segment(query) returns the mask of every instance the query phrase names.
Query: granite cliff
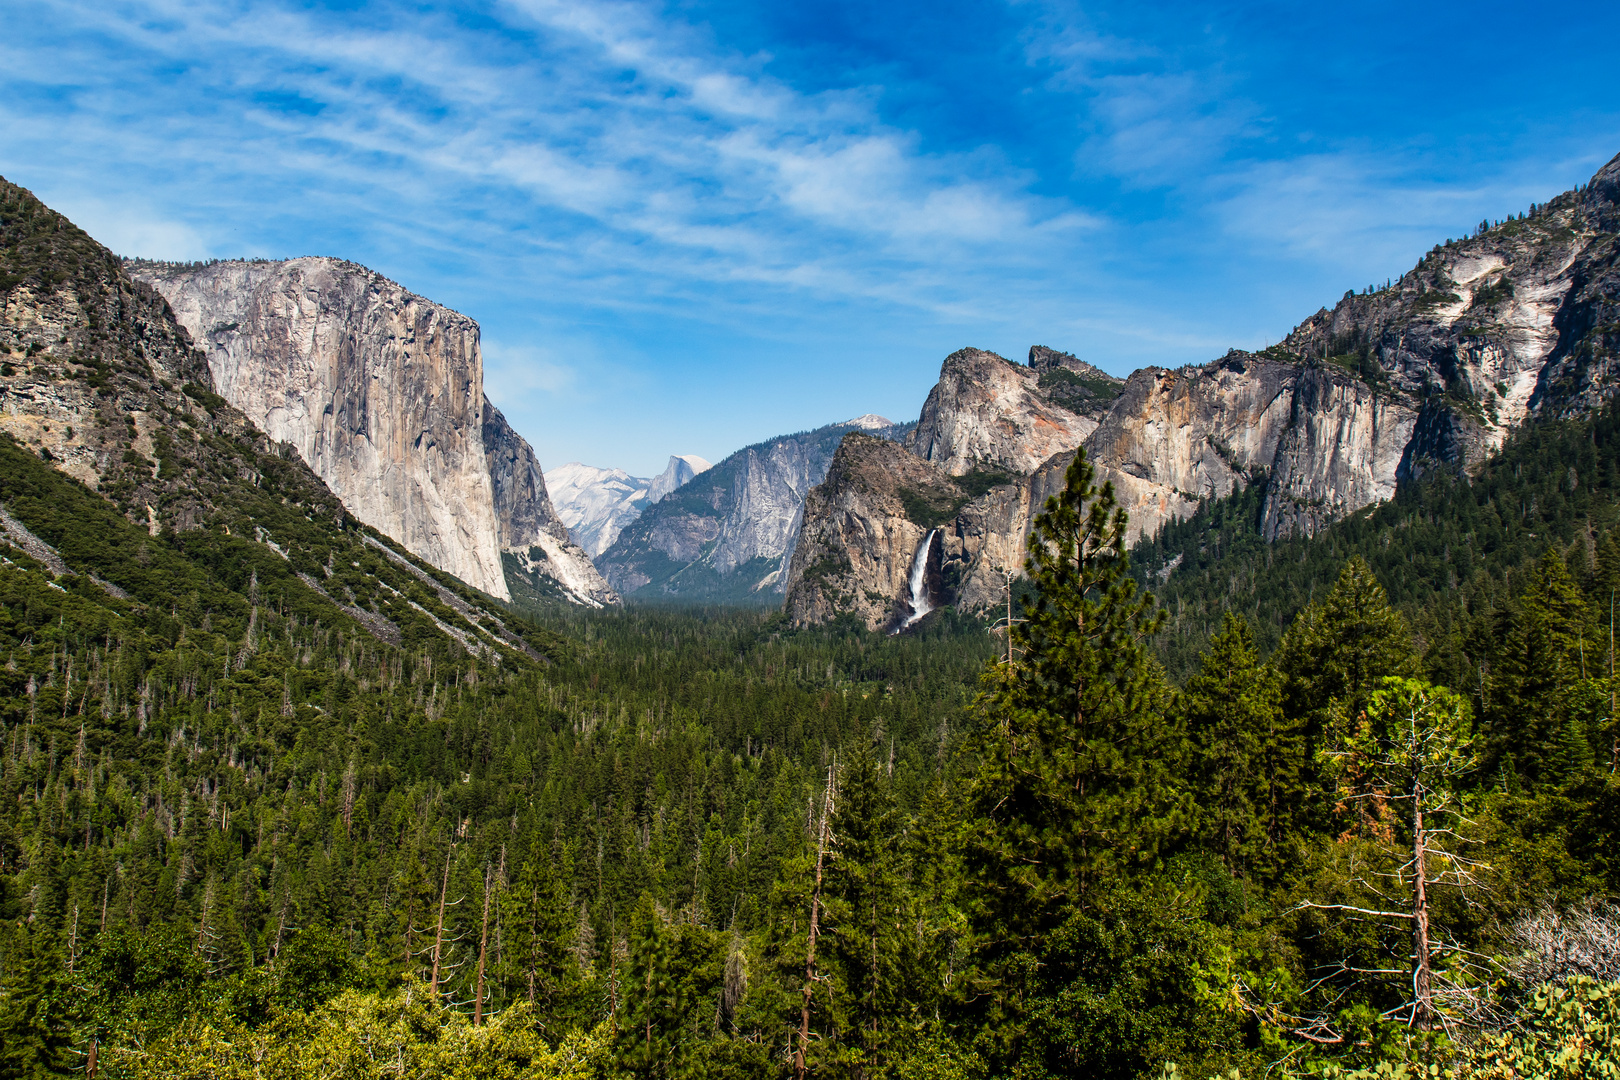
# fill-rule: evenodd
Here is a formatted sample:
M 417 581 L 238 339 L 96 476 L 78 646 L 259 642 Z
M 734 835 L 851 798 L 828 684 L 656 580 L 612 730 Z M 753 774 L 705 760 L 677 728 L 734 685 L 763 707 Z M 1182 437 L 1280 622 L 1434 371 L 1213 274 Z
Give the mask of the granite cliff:
M 608 580 L 624 594 L 718 600 L 757 600 L 782 594 L 806 495 L 825 475 L 839 441 L 849 432 L 865 432 L 898 439 L 907 429 L 879 416 L 865 417 L 759 443 L 736 452 L 644 510 L 597 560 Z
M 1054 453 L 1073 449 L 1098 426 L 1095 413 L 1076 413 L 1057 401 L 1039 385 L 1043 370 L 1019 365 L 988 351 L 968 347 L 946 358 L 939 380 L 924 403 L 916 428 L 906 437 L 906 448 L 954 476 L 989 467 L 1021 474 L 1030 472 Z M 1047 362 L 1053 351 L 1036 346 L 1030 356 Z M 1120 381 L 1097 372 L 1109 385 Z
M 185 608 L 217 632 L 230 621 L 225 612 L 198 608 L 199 593 L 174 590 L 176 569 L 187 562 L 253 606 L 242 641 L 231 645 L 235 665 L 245 665 L 262 643 L 254 636 L 260 602 L 300 613 L 327 628 L 425 648 L 432 641 L 498 662 L 540 655 L 502 608 L 356 519 L 290 444 L 272 439 L 216 391 L 208 364 L 161 294 L 130 276 L 121 260 L 21 188 L 0 179 L 0 437 L 15 461 L 18 447 L 84 485 L 151 537 L 133 550 L 106 546 L 129 541 L 127 528 L 108 531 L 75 495 L 70 506 L 40 505 L 40 489 L 21 468 L 6 477 L 16 505 L 0 506 L 0 545 L 16 548 L 3 560 L 14 565 L 19 551 L 91 602 L 111 598 L 113 620 Z M 55 549 L 23 519 L 29 517 L 61 546 Z
M 1582 413 L 1613 393 L 1620 346 L 1620 271 L 1616 265 L 1620 207 L 1620 156 L 1583 187 L 1500 223 L 1484 222 L 1472 237 L 1439 245 L 1398 281 L 1352 294 L 1305 320 L 1284 341 L 1260 355 L 1235 351 L 1202 367 L 1139 370 L 1121 384 L 1071 356 L 1036 346 L 1026 367 L 973 348 L 949 356 L 904 449 L 958 486 L 950 501 L 892 452 L 857 443 L 834 459 L 825 485 L 809 499 L 800 547 L 789 576 L 787 609 L 800 624 L 855 610 L 873 629 L 896 622 L 918 553 L 876 538 L 938 527 L 924 580 L 938 581 L 939 601 L 975 611 L 993 604 L 1005 589 L 1004 569 L 1019 569 L 1030 524 L 1080 445 L 1115 489 L 1137 538 L 1253 482 L 1266 484 L 1262 528 L 1268 538 L 1312 532 L 1360 508 L 1392 497 L 1398 484 L 1432 469 L 1465 469 L 1496 447 L 1513 427 L 1540 417 Z M 870 501 L 889 476 L 901 477 L 891 499 Z M 869 513 L 885 520 L 853 523 Z
M 204 352 L 218 392 L 275 440 L 290 443 L 358 519 L 399 540 L 409 551 L 494 597 L 510 599 L 509 570 L 520 563 L 529 578 L 546 578 L 562 595 L 586 603 L 612 602 L 617 598 L 557 521 L 532 451 L 483 396 L 480 333 L 475 321 L 414 294 L 363 266 L 327 257 L 283 261 L 232 261 L 203 264 L 129 263 L 131 274 L 160 292 Z

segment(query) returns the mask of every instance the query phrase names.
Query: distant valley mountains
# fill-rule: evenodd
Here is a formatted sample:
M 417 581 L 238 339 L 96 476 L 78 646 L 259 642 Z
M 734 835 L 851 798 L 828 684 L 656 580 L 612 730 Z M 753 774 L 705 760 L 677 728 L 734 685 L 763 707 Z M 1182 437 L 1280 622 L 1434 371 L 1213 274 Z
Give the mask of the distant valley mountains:
M 742 449 L 697 475 L 629 522 L 595 560 L 611 585 L 623 595 L 640 599 L 715 602 L 778 603 L 785 587 L 788 568 L 799 534 L 805 496 L 823 479 L 840 441 L 848 434 L 861 433 L 888 440 L 903 439 L 912 426 L 869 414 L 847 421 L 772 439 Z
M 638 517 L 647 506 L 658 501 L 712 466 L 698 455 L 672 455 L 665 470 L 654 478 L 637 478 L 618 468 L 602 468 L 571 462 L 553 469 L 544 476 L 558 515 L 576 542 L 594 557 L 600 555 L 615 542 L 623 528 Z
M 0 268 L 0 434 L 107 499 L 146 536 L 217 529 L 298 562 L 295 578 L 383 638 L 407 638 L 418 621 L 474 650 L 520 647 L 493 608 L 409 595 L 427 565 L 499 601 L 781 603 L 800 625 L 853 614 L 872 629 L 908 627 L 934 608 L 988 611 L 1022 567 L 1031 522 L 1081 446 L 1130 515 L 1133 539 L 1150 536 L 1211 500 L 1258 489 L 1258 530 L 1266 540 L 1314 533 L 1434 471 L 1472 468 L 1526 422 L 1584 414 L 1614 394 L 1620 348 L 1620 156 L 1580 188 L 1436 247 L 1396 281 L 1346 294 L 1260 354 L 1237 350 L 1203 365 L 1142 369 L 1121 380 L 1064 351 L 1037 344 L 1022 363 L 973 347 L 948 355 L 913 424 L 870 415 L 749 445 L 716 464 L 677 454 L 658 478 L 569 463 L 544 474 L 532 448 L 484 395 L 479 324 L 358 264 L 328 257 L 183 264 L 119 260 L 19 187 L 0 182 L 4 260 Z M 373 571 L 329 587 L 346 570 L 330 551 L 372 552 L 389 541 L 387 589 Z M 336 530 L 290 549 L 263 520 L 283 530 Z

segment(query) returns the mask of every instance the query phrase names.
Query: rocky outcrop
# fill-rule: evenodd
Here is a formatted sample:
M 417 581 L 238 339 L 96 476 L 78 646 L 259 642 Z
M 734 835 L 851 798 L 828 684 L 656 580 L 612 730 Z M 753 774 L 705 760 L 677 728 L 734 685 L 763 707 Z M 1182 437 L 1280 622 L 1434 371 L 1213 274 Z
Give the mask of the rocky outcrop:
M 937 465 L 952 477 L 987 469 L 1022 474 L 1031 472 L 1054 453 L 1076 447 L 1097 425 L 1096 418 L 1080 415 L 1053 403 L 1040 389 L 1040 372 L 981 349 L 966 348 L 950 355 L 943 364 L 940 377 L 923 406 L 916 428 L 906 437 L 906 447 L 922 459 Z
M 647 501 L 649 505 L 660 501 L 699 475 L 712 467 L 711 463 L 696 455 L 671 455 L 665 470 L 656 477 L 651 478 L 647 487 Z
M 1585 188 L 1435 249 L 1399 281 L 1346 298 L 1303 322 L 1284 342 L 1260 355 L 1235 352 L 1202 367 L 1137 371 L 1121 388 L 1069 354 L 1036 346 L 1027 370 L 976 349 L 948 357 L 908 447 L 946 477 L 1004 482 L 962 502 L 942 530 L 939 579 L 948 601 L 973 610 L 988 607 L 1005 588 L 1002 570 L 1020 568 L 1031 522 L 1080 445 L 1130 514 L 1133 539 L 1256 481 L 1266 484 L 1261 530 L 1268 539 L 1315 531 L 1365 506 L 1391 498 L 1399 484 L 1431 470 L 1467 468 L 1499 445 L 1513 427 L 1537 417 L 1578 415 L 1612 396 L 1620 357 L 1620 276 L 1616 233 L 1620 226 L 1620 162 L 1617 156 Z M 805 533 L 817 535 L 821 565 L 858 567 L 861 586 L 897 581 L 913 556 L 880 539 L 898 528 L 894 520 L 830 528 L 807 515 Z M 856 600 L 836 575 L 790 579 L 787 609 L 803 622 L 843 610 L 857 611 L 874 629 L 885 620 L 878 599 Z M 818 490 L 806 506 L 830 513 L 898 513 L 890 506 L 864 503 L 849 491 Z M 863 469 L 830 472 L 827 484 L 871 485 Z M 867 551 L 840 551 L 839 542 L 874 545 Z M 1014 475 L 985 475 L 992 466 Z
M 789 578 L 796 583 L 787 598 L 787 613 L 798 625 L 822 622 L 846 612 L 855 614 L 871 629 L 898 627 L 910 612 L 907 605 L 911 573 L 923 540 L 940 526 L 934 517 L 945 517 L 965 500 L 965 492 L 943 471 L 923 461 L 895 443 L 854 432 L 841 440 L 824 482 L 811 490 L 804 507 L 805 528 L 792 556 Z M 939 563 L 942 549 L 936 538 L 919 557 Z M 932 587 L 941 594 L 944 586 L 936 570 Z
M 165 295 L 179 320 L 205 350 L 217 389 L 273 438 L 291 444 L 356 517 L 403 543 L 408 550 L 491 595 L 507 599 L 489 472 L 483 451 L 482 361 L 477 323 L 353 263 L 327 258 L 301 258 L 283 262 L 235 261 L 196 265 L 136 263 L 131 271 Z
M 618 596 L 596 569 L 589 556 L 572 538 L 552 505 L 538 460 L 529 444 L 512 429 L 501 412 L 485 400 L 482 440 L 489 469 L 500 550 L 516 558 L 504 558 L 506 578 L 515 573 L 527 576 L 529 590 L 544 593 L 543 578 L 572 602 L 593 606 L 618 603 Z
M 283 262 L 235 261 L 200 264 L 129 263 L 131 272 L 166 296 L 179 321 L 203 347 L 217 391 L 275 439 L 291 444 L 357 518 L 403 543 L 407 550 L 492 596 L 510 599 L 507 554 L 550 544 L 554 549 L 534 572 L 554 577 L 566 595 L 587 602 L 608 602 L 613 594 L 556 520 L 531 450 L 484 398 L 479 325 L 471 319 L 416 295 L 363 266 L 331 258 L 300 258 Z M 500 443 L 487 453 L 486 435 Z M 495 488 L 505 484 L 499 508 Z
M 210 398 L 208 366 L 155 291 L 129 277 L 116 257 L 24 189 L 0 179 L 0 411 L 0 430 L 71 476 L 109 497 L 126 516 L 152 530 L 193 528 L 209 520 L 211 509 L 196 472 L 207 454 L 198 439 L 213 431 L 272 449 L 239 415 L 228 409 L 215 416 L 180 389 L 190 384 Z
M 798 535 L 804 500 L 810 489 L 823 479 L 840 439 L 853 430 L 899 438 L 906 430 L 880 417 L 866 417 L 768 441 L 738 451 L 645 510 L 598 560 L 609 582 L 622 593 L 706 599 L 753 600 L 782 593 Z

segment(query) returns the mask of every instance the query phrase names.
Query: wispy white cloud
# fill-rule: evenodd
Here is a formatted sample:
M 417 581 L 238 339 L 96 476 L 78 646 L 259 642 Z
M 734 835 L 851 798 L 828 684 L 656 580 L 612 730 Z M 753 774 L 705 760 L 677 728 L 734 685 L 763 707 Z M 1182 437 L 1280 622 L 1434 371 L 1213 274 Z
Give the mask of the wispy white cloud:
M 335 202 L 392 202 L 419 218 L 438 205 L 482 205 L 493 222 L 545 220 L 533 230 L 538 246 L 554 248 L 572 277 L 623 269 L 653 288 L 681 289 L 692 278 L 871 295 L 929 310 L 952 303 L 944 276 L 923 276 L 908 295 L 890 264 L 920 265 L 963 248 L 1009 272 L 1073 243 L 1093 219 L 1069 205 L 1028 194 L 1029 175 L 1001 167 L 993 153 L 926 154 L 912 133 L 887 127 L 871 106 L 875 88 L 805 95 L 762 73 L 757 60 L 717 53 L 694 31 L 660 20 L 639 4 L 507 4 L 508 35 L 467 34 L 439 15 L 400 25 L 345 24 L 307 9 L 183 0 L 150 0 L 111 9 L 74 0 L 52 0 L 37 9 L 116 42 L 127 69 L 178 65 L 173 83 L 137 89 L 152 96 L 144 108 L 131 101 L 129 70 L 54 85 L 73 100 L 73 128 L 80 138 L 146 141 L 151 155 L 214 184 L 218 200 L 235 184 L 248 202 L 266 185 L 308 184 L 311 196 Z
M 881 369 L 931 375 L 938 358 L 891 359 L 925 338 L 930 349 L 1041 338 L 1111 364 L 1178 363 L 1272 334 L 1317 302 L 1314 282 L 1393 273 L 1455 224 L 1549 195 L 1546 168 L 1445 180 L 1431 146 L 1348 145 L 1283 138 L 1275 108 L 1220 42 L 1196 32 L 1140 40 L 1097 26 L 1069 0 L 1009 0 L 1025 29 L 1003 73 L 997 108 L 1038 97 L 1060 132 L 1035 153 L 992 131 L 944 136 L 891 104 L 909 88 L 856 79 L 796 82 L 769 56 L 730 48 L 720 33 L 652 0 L 485 0 L 473 9 L 377 0 L 338 12 L 296 0 L 2 0 L 11 32 L 0 38 L 0 171 L 35 188 L 120 252 L 165 257 L 332 254 L 359 259 L 482 320 L 487 328 L 491 394 L 518 423 L 611 427 L 618 419 L 592 413 L 632 392 L 667 393 L 654 368 L 677 336 L 704 376 L 733 389 L 792 377 L 775 396 L 801 403 L 857 393 Z M 704 369 L 703 329 L 732 350 L 731 368 Z M 897 409 L 893 401 L 838 398 L 828 416 Z M 1253 285 L 1284 266 L 1290 280 L 1267 305 L 1253 301 Z

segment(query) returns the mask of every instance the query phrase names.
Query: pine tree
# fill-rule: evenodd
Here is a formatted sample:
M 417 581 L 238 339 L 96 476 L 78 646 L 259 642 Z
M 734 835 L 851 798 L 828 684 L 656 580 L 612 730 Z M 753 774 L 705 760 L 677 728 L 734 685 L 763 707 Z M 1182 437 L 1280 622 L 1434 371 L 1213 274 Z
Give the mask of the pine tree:
M 896 872 L 897 821 L 893 801 L 882 766 L 874 754 L 869 736 L 856 737 L 840 769 L 839 798 L 831 827 L 837 843 L 828 881 L 829 968 L 836 972 L 842 991 L 839 997 L 843 1052 L 839 1055 L 842 1074 L 857 1077 L 884 1076 L 891 1046 L 897 1033 L 890 1028 L 893 1018 L 903 1011 L 898 956 L 901 913 L 901 883 Z
M 71 1024 L 78 1007 L 64 974 L 62 958 L 38 939 L 20 929 L 12 929 L 0 942 L 0 1076 L 27 1080 L 67 1074 L 80 1059 L 74 1051 Z
M 1013 634 L 1013 662 L 992 664 L 978 706 L 982 720 L 975 748 L 979 767 L 970 787 L 965 861 L 973 899 L 972 918 L 982 982 L 977 991 L 986 1056 L 1004 1064 L 1018 1059 L 1029 1021 L 1025 1011 L 1041 990 L 1043 956 L 1056 930 L 1115 886 L 1120 876 L 1150 864 L 1185 812 L 1170 777 L 1181 742 L 1170 729 L 1165 682 L 1145 643 L 1158 626 L 1151 595 L 1138 595 L 1123 546 L 1128 521 L 1108 483 L 1099 491 L 1082 450 L 1067 469 L 1065 487 L 1035 520 L 1026 568 L 1035 592 Z
M 1421 680 L 1390 677 L 1370 695 L 1367 708 L 1335 725 L 1335 738 L 1325 751 L 1328 776 L 1336 782 L 1339 806 L 1374 826 L 1360 830 L 1378 856 L 1353 882 L 1366 896 L 1357 902 L 1303 903 L 1302 908 L 1346 912 L 1354 919 L 1393 926 L 1401 944 L 1382 966 L 1346 964 L 1345 969 L 1380 978 L 1392 973 L 1387 965 L 1404 961 L 1407 969 L 1394 981 L 1404 995 L 1400 1005 L 1388 1012 L 1424 1032 L 1435 1028 L 1448 1007 L 1466 1011 L 1475 1001 L 1482 969 L 1470 959 L 1476 955 L 1447 939 L 1432 919 L 1439 893 L 1473 890 L 1479 864 L 1463 852 L 1470 823 L 1463 813 L 1461 794 L 1466 779 L 1480 765 L 1469 707 L 1463 696 Z M 1318 1028 L 1329 1031 L 1327 1017 L 1316 1018 Z
M 1025 937 L 1055 923 L 1063 906 L 1078 902 L 1111 872 L 1151 860 L 1168 828 L 1158 799 L 1166 791 L 1166 687 L 1145 643 L 1159 624 L 1151 595 L 1138 593 L 1124 548 L 1128 516 L 1118 505 L 1110 482 L 1099 491 L 1082 449 L 1067 470 L 1065 490 L 1049 499 L 1034 523 L 1026 568 L 1035 592 L 1013 634 L 1014 663 L 991 665 L 981 699 L 980 769 L 971 789 L 975 812 L 969 839 L 971 870 L 983 890 L 985 925 L 998 936 Z
M 1365 561 L 1358 555 L 1348 561 L 1334 586 L 1320 606 L 1312 605 L 1300 612 L 1285 634 L 1276 662 L 1285 677 L 1284 708 L 1289 718 L 1304 722 L 1310 735 L 1319 736 L 1326 727 L 1328 710 L 1335 702 L 1350 716 L 1360 715 L 1384 676 L 1417 676 L 1420 662 L 1406 621 L 1390 605 L 1385 591 Z
M 1591 611 L 1561 556 L 1550 550 L 1539 561 L 1512 610 L 1508 632 L 1494 661 L 1487 717 L 1488 758 L 1493 772 L 1508 764 L 1528 784 L 1563 782 L 1591 758 L 1590 747 L 1580 748 L 1587 736 L 1583 702 L 1606 707 L 1606 696 L 1590 684 L 1606 673 L 1607 643 L 1598 641 Z
M 680 1075 L 684 1066 L 685 1041 L 681 1037 L 688 1004 L 680 994 L 681 982 L 676 973 L 672 934 L 651 895 L 644 892 L 634 911 L 630 936 L 630 951 L 623 977 L 625 1002 L 619 1025 L 618 1055 L 621 1068 L 635 1077 L 667 1077 Z
M 1304 745 L 1297 724 L 1284 720 L 1280 674 L 1260 660 L 1248 622 L 1227 612 L 1222 629 L 1203 656 L 1200 671 L 1188 681 L 1178 702 L 1190 743 L 1189 776 L 1200 812 L 1198 826 L 1199 841 L 1237 875 L 1270 874 L 1276 870 L 1282 846 L 1292 832 L 1295 808 L 1300 804 Z
M 511 887 L 502 893 L 500 903 L 506 939 L 504 977 L 512 980 L 515 993 L 531 1002 L 541 1018 L 555 1017 L 578 975 L 574 944 L 576 916 L 568 895 L 566 882 L 572 873 L 567 851 L 535 836 Z

